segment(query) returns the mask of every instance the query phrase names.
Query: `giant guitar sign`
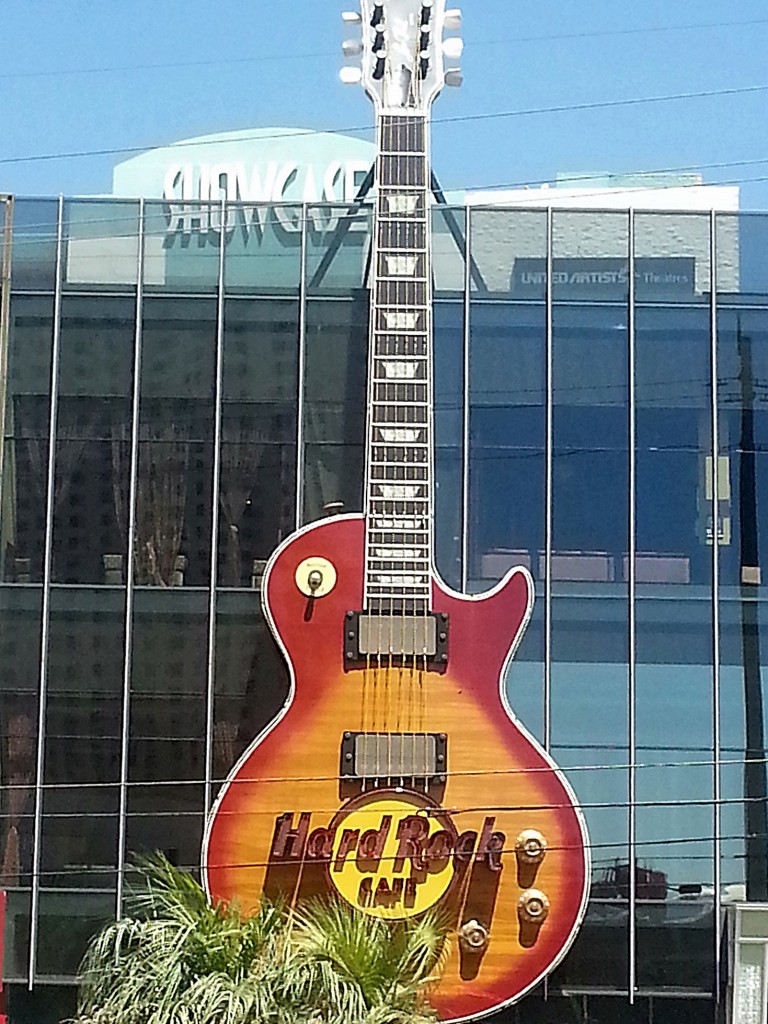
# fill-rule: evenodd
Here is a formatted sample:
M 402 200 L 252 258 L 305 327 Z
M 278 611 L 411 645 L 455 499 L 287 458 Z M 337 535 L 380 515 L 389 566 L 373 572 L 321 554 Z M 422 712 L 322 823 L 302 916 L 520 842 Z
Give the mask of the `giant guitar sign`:
M 489 593 L 473 598 L 450 591 L 435 572 L 428 127 L 431 105 L 444 84 L 459 76 L 445 61 L 461 49 L 456 37 L 445 36 L 459 20 L 440 0 L 361 0 L 361 13 L 344 17 L 362 25 L 362 69 L 345 77 L 362 81 L 377 111 L 378 151 L 369 355 L 364 513 L 326 519 L 294 534 L 272 556 L 263 579 L 264 612 L 290 667 L 291 687 L 287 706 L 237 763 L 212 810 L 203 853 L 203 875 L 212 898 L 237 899 L 245 909 L 256 907 L 264 894 L 296 902 L 320 893 L 334 893 L 364 913 L 399 921 L 437 906 L 452 926 L 450 954 L 429 998 L 445 1020 L 482 1016 L 525 995 L 561 960 L 582 922 L 588 890 L 589 858 L 585 828 L 572 791 L 552 760 L 512 714 L 503 685 L 506 668 L 531 614 L 534 587 L 527 570 L 515 568 Z

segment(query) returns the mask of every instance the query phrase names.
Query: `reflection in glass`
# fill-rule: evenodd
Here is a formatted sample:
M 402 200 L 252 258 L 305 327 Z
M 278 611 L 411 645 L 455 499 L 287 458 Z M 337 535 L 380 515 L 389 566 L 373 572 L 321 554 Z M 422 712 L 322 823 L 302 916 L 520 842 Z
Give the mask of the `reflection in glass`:
M 286 700 L 288 692 L 288 672 L 286 663 L 275 643 L 260 610 L 260 603 L 256 594 L 219 593 L 217 604 L 216 665 L 216 687 L 214 713 L 213 763 L 214 795 L 245 749 L 276 715 Z
M 0 738 L 0 777 L 4 785 L 0 789 L 0 888 L 27 887 L 31 884 L 34 802 L 34 788 L 36 780 L 36 762 L 42 593 L 39 587 L 0 587 Z
M 303 522 L 309 522 L 321 516 L 326 505 L 342 501 L 345 511 L 361 510 L 362 504 L 362 451 L 365 417 L 365 389 L 367 358 L 368 308 L 367 299 L 350 301 L 316 300 L 308 303 L 307 325 L 304 427 L 306 446 L 304 454 L 305 491 Z
M 202 824 L 205 769 L 205 696 L 207 672 L 207 596 L 203 593 L 168 589 L 138 591 L 135 596 L 133 631 L 133 660 L 131 677 L 127 853 L 159 849 L 164 851 L 176 862 L 190 867 L 198 864 Z
M 763 213 L 720 213 L 716 215 L 717 288 L 719 301 L 723 303 L 764 303 L 768 294 L 768 264 L 764 255 L 768 249 L 768 217 Z
M 538 553 L 544 548 L 545 340 L 544 305 L 474 304 L 471 311 L 470 364 L 470 427 L 469 578 L 471 591 L 485 590 L 515 564 L 525 564 L 538 577 Z
M 91 892 L 41 891 L 39 908 L 40 918 L 37 954 L 37 972 L 39 976 L 76 977 L 89 940 L 109 922 L 114 920 L 115 906 L 114 896 L 110 893 Z
M 49 199 L 24 198 L 14 200 L 13 225 L 12 289 L 53 291 L 55 285 L 56 267 L 56 253 L 58 229 L 58 200 Z
M 708 213 L 637 212 L 634 217 L 636 275 L 635 290 L 637 301 L 663 302 L 668 304 L 702 302 L 708 304 L 711 287 L 710 258 L 710 217 Z M 738 266 L 738 257 L 732 245 L 730 251 L 731 265 Z
M 277 544 L 293 529 L 295 501 L 296 390 L 298 355 L 298 306 L 293 302 L 229 299 L 225 311 L 221 463 L 220 468 L 219 585 L 230 587 L 251 587 L 255 561 L 266 559 Z
M 307 208 L 308 224 L 306 264 L 305 269 L 307 291 L 309 295 L 346 295 L 365 286 L 366 270 L 369 258 L 371 238 L 372 206 L 368 205 L 350 211 L 349 207 L 336 205 L 312 205 Z
M 216 330 L 216 306 L 212 301 L 153 298 L 144 303 L 136 521 L 134 552 L 136 582 L 140 585 L 165 587 L 206 585 L 209 577 L 212 494 L 212 457 L 214 366 Z M 120 502 L 127 502 L 128 466 L 119 466 L 117 475 L 122 484 Z
M 640 595 L 652 584 L 709 584 L 711 579 L 712 543 L 711 486 L 711 436 L 710 330 L 707 310 L 640 308 L 636 312 L 636 385 L 637 547 L 636 576 Z M 726 510 L 721 508 L 720 533 L 725 523 Z
M 45 504 L 47 481 L 50 401 L 51 350 L 53 333 L 53 303 L 50 297 L 16 297 L 12 301 L 10 313 L 7 394 L 2 443 L 2 502 L 0 506 L 0 574 L 5 582 L 29 583 L 41 581 L 45 536 Z
M 713 983 L 714 915 L 714 742 L 713 670 L 711 664 L 711 610 L 706 602 L 684 605 L 679 602 L 647 599 L 638 601 L 636 691 L 637 794 L 636 829 L 638 865 L 638 980 L 643 987 L 664 987 L 674 984 L 709 992 Z
M 114 887 L 115 879 L 121 748 L 122 693 L 122 668 L 124 656 L 124 595 L 117 590 L 98 593 L 92 589 L 52 589 L 45 729 L 42 870 L 42 885 L 60 887 Z
M 546 288 L 547 213 L 543 210 L 507 210 L 477 207 L 471 209 L 471 290 L 480 297 L 503 297 L 511 295 L 514 299 L 544 301 Z
M 109 200 L 78 199 L 65 202 L 63 227 L 66 258 L 64 265 L 63 286 L 65 290 L 79 288 L 91 290 L 123 289 L 135 287 L 138 273 L 139 205 L 137 201 L 123 202 Z

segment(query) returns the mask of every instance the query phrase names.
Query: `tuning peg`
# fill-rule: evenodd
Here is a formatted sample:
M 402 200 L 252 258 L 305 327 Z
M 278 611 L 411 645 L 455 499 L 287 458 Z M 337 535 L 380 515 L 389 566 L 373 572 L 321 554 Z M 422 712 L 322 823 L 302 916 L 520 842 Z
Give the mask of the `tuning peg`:
M 462 13 L 460 9 L 456 8 L 457 9 L 450 9 L 445 11 L 444 18 L 444 25 L 446 29 L 453 30 L 457 30 L 461 28 L 462 20 Z
M 343 67 L 340 71 L 340 78 L 343 84 L 348 85 L 356 85 L 360 83 L 362 79 L 362 70 L 358 67 Z
M 357 40 L 345 40 L 342 44 L 342 50 L 345 57 L 349 58 L 354 57 L 362 53 L 363 46 L 361 41 Z
M 450 59 L 459 59 L 462 55 L 464 47 L 464 41 L 459 37 L 450 37 L 443 41 L 443 54 Z
M 450 87 L 460 87 L 463 82 L 463 76 L 461 70 L 457 68 L 458 69 L 452 69 L 446 72 L 444 76 L 445 84 Z
M 345 24 L 359 24 L 363 21 L 360 13 L 356 11 L 346 11 L 341 14 L 342 19 Z

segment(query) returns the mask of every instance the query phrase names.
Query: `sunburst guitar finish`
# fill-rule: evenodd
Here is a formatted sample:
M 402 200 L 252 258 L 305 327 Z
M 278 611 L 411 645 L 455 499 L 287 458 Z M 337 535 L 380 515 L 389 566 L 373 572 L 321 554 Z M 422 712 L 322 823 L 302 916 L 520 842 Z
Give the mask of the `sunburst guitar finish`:
M 586 906 L 589 858 L 584 824 L 571 789 L 546 753 L 515 719 L 506 697 L 505 670 L 530 616 L 534 586 L 526 569 L 515 569 L 489 594 L 472 598 L 449 591 L 435 575 L 432 344 L 431 197 L 428 153 L 430 106 L 444 84 L 458 79 L 443 58 L 461 51 L 460 39 L 442 36 L 456 28 L 460 17 L 441 0 L 360 0 L 360 13 L 346 13 L 345 23 L 361 25 L 362 41 L 346 50 L 363 54 L 360 77 L 377 110 L 376 202 L 372 240 L 364 515 L 334 517 L 300 531 L 278 549 L 266 570 L 263 585 L 264 612 L 291 668 L 291 695 L 279 718 L 249 748 L 223 787 L 210 819 L 203 854 L 203 873 L 212 898 L 238 901 L 245 911 L 255 910 L 265 896 L 295 905 L 316 895 L 333 894 L 365 914 L 400 922 L 437 908 L 451 929 L 449 955 L 429 995 L 443 1019 L 460 1020 L 485 1015 L 529 992 L 565 954 L 576 933 Z
M 265 614 L 290 666 L 291 694 L 280 716 L 249 748 L 222 789 L 210 820 L 203 857 L 204 878 L 214 899 L 237 900 L 245 911 L 256 910 L 263 895 L 296 903 L 318 894 L 336 894 L 366 913 L 399 920 L 438 906 L 451 926 L 450 954 L 429 998 L 445 1020 L 479 1017 L 515 1000 L 535 986 L 562 957 L 576 933 L 585 909 L 589 862 L 584 824 L 572 791 L 552 760 L 514 717 L 505 694 L 504 672 L 530 616 L 533 584 L 526 569 L 515 569 L 489 594 L 471 598 L 450 591 L 432 574 L 432 606 L 439 637 L 447 634 L 445 658 L 367 656 L 360 664 L 345 657 L 354 637 L 353 612 L 363 607 L 365 523 L 361 516 L 339 516 L 301 530 L 278 549 L 266 571 L 263 587 Z

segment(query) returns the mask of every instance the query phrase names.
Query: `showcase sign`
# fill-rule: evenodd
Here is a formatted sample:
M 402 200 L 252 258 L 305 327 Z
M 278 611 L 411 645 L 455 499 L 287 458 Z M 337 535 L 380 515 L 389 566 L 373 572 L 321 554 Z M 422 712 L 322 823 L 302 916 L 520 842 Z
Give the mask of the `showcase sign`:
M 629 271 L 627 258 L 574 258 L 554 258 L 552 269 L 553 294 L 558 298 L 625 299 L 628 291 Z M 695 291 L 695 257 L 660 257 L 656 258 L 638 258 L 635 262 L 635 291 L 637 297 L 677 297 L 692 296 Z M 540 297 L 547 286 L 547 265 L 545 259 L 524 257 L 515 259 L 509 288 L 516 297 Z
M 168 238 L 178 236 L 205 241 L 205 235 L 240 229 L 245 241 L 258 245 L 267 233 L 286 241 L 285 235 L 297 235 L 301 229 L 301 205 L 309 203 L 312 225 L 327 232 L 330 213 L 322 205 L 352 202 L 375 157 L 375 144 L 343 135 L 286 128 L 268 128 L 224 133 L 192 139 L 140 155 L 115 167 L 113 179 L 113 194 L 164 199 Z M 230 207 L 225 226 L 221 222 L 221 205 L 224 198 Z M 363 223 L 352 228 L 365 231 L 367 226 Z M 218 245 L 218 238 L 210 238 L 211 243 Z
M 247 164 L 243 161 L 210 164 L 172 163 L 164 175 L 163 197 L 168 203 L 168 234 L 188 234 L 221 231 L 221 201 L 226 198 L 228 206 L 225 228 L 229 232 L 238 225 L 261 234 L 269 223 L 286 232 L 299 232 L 301 228 L 301 207 L 289 205 L 298 201 L 310 205 L 309 215 L 318 228 L 327 230 L 329 213 L 320 209 L 322 204 L 352 202 L 370 165 L 359 160 L 333 160 L 323 167 L 317 168 L 293 158 L 284 161 L 272 160 Z M 367 224 L 352 224 L 352 230 L 367 230 Z

